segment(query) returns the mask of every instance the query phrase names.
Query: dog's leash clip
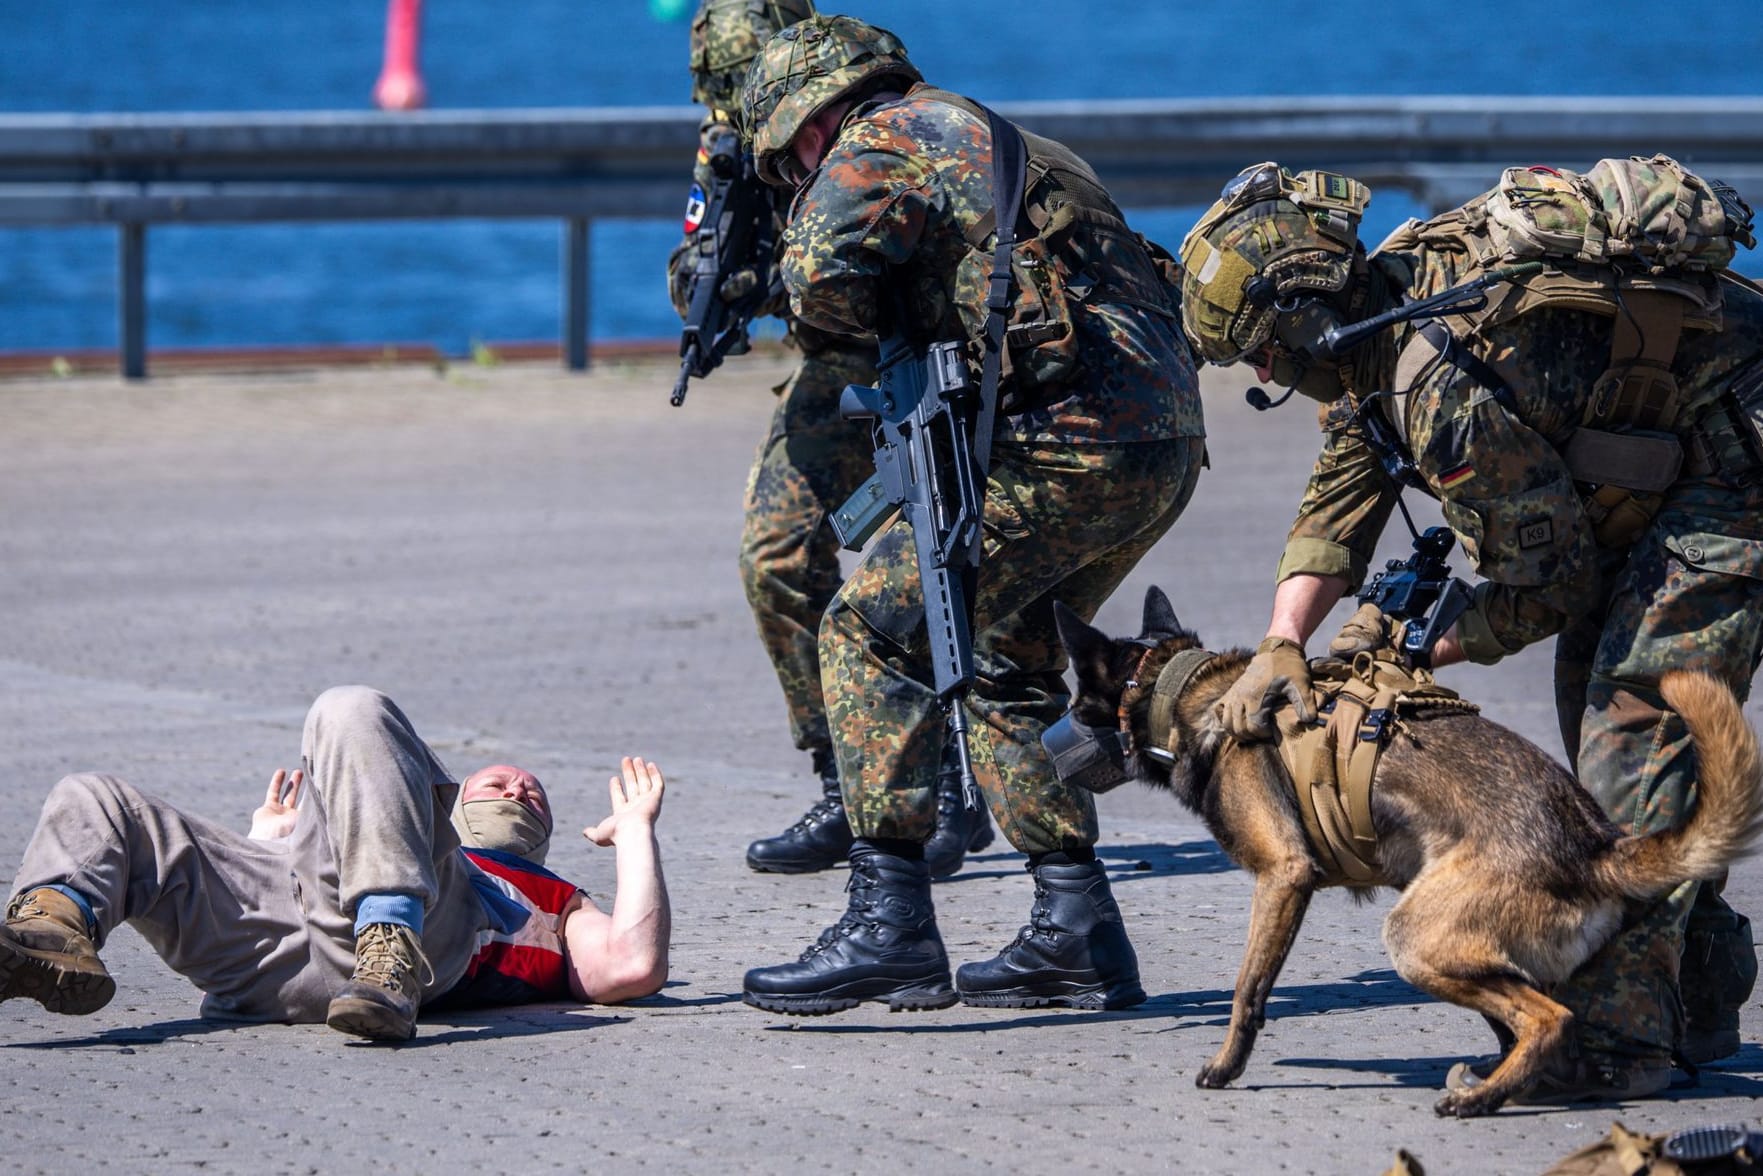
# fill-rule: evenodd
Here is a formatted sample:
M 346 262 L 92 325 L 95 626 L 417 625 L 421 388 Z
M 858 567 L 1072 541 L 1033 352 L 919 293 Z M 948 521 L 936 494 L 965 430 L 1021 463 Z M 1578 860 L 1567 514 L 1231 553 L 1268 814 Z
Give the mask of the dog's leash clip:
M 1358 740 L 1365 742 L 1382 742 L 1395 718 L 1393 711 L 1387 708 L 1380 708 L 1367 711 L 1358 728 Z

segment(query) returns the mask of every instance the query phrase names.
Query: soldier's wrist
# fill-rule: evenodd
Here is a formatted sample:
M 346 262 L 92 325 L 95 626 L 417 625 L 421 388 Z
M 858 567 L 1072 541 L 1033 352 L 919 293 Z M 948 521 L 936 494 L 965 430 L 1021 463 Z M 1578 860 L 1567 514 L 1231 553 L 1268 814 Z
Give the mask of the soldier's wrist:
M 1254 652 L 1258 655 L 1271 653 L 1283 648 L 1288 648 L 1302 656 L 1304 652 L 1303 645 L 1284 636 L 1267 636 L 1257 646 Z

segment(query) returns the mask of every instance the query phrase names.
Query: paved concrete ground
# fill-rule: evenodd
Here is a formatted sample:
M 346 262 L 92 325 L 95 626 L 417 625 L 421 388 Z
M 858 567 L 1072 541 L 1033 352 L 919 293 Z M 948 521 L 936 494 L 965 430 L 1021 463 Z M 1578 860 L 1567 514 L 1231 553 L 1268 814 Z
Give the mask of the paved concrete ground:
M 660 997 L 623 1009 L 540 1006 L 429 1022 L 409 1048 L 359 1046 L 319 1026 L 224 1028 L 196 1020 L 197 995 L 125 930 L 106 949 L 120 995 L 90 1019 L 56 1019 L 26 1001 L 0 1009 L 0 1154 L 10 1170 L 410 1171 L 476 1163 L 492 1170 L 948 1170 L 1380 1173 L 1405 1145 L 1434 1173 L 1535 1173 L 1621 1119 L 1636 1129 L 1757 1118 L 1758 1044 L 1676 1097 L 1618 1109 L 1503 1112 L 1488 1122 L 1438 1122 L 1429 1109 L 1448 1066 L 1492 1044 L 1478 1017 L 1424 998 L 1393 975 L 1377 936 L 1384 902 L 1358 909 L 1340 893 L 1319 898 L 1272 1000 L 1269 1027 L 1236 1089 L 1202 1093 L 1192 1077 L 1221 1039 L 1251 891 L 1196 822 L 1161 797 L 1126 789 L 1103 798 L 1104 854 L 1139 951 L 1149 1003 L 1113 1015 L 966 1009 L 789 1020 L 739 1003 L 742 970 L 791 958 L 843 909 L 842 875 L 774 878 L 745 870 L 741 848 L 798 816 L 812 790 L 740 594 L 734 567 L 743 479 L 782 368 L 750 358 L 694 389 L 685 409 L 665 405 L 670 370 L 608 365 L 581 379 L 534 367 L 372 371 L 0 385 L 0 617 L 0 862 L 17 862 L 44 790 L 68 770 L 112 769 L 205 815 L 243 823 L 271 769 L 294 763 L 304 705 L 326 685 L 362 680 L 390 691 L 457 770 L 511 758 L 546 778 L 564 823 L 580 827 L 603 815 L 605 773 L 628 751 L 660 759 L 671 781 L 661 835 L 677 914 L 673 981 Z M 1215 647 L 1254 641 L 1264 623 L 1273 564 L 1315 446 L 1311 412 L 1300 402 L 1257 417 L 1224 379 L 1207 385 L 1213 467 L 1186 516 L 1103 612 L 1104 628 L 1131 629 L 1145 585 L 1158 582 Z M 999 844 L 936 890 L 941 926 L 956 962 L 988 956 L 1014 935 L 1032 897 L 1020 857 Z M 1450 678 L 1496 717 L 1554 748 L 1546 651 Z M 609 854 L 563 837 L 553 864 L 605 896 Z M 1763 867 L 1744 863 L 1731 886 L 1741 910 L 1763 911 Z

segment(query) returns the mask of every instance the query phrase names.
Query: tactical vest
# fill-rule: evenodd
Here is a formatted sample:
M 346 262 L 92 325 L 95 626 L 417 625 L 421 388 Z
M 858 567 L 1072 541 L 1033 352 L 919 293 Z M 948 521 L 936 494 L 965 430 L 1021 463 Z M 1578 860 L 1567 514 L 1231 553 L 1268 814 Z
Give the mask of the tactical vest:
M 1588 487 L 1584 503 L 1601 543 L 1619 546 L 1637 537 L 1684 466 L 1682 397 L 1671 368 L 1685 330 L 1719 330 L 1722 318 L 1722 276 L 1739 245 L 1752 246 L 1751 211 L 1729 186 L 1697 177 L 1665 155 L 1602 160 L 1584 175 L 1547 167 L 1508 168 L 1495 189 L 1436 219 L 1404 225 L 1379 250 L 1441 249 L 1467 257 L 1460 281 L 1515 262 L 1542 261 L 1542 271 L 1497 285 L 1484 307 L 1423 324 L 1397 361 L 1396 388 L 1407 390 L 1422 367 L 1440 360 L 1458 366 L 1515 412 L 1516 400 L 1485 359 L 1487 330 L 1538 308 L 1571 309 L 1613 319 L 1609 366 L 1597 380 L 1564 456 L 1575 480 Z
M 1154 248 L 1131 229 L 1091 167 L 1062 143 L 1022 130 L 1028 154 L 1026 188 L 1012 264 L 1015 299 L 1006 331 L 1004 373 L 1017 393 L 1063 385 L 1077 372 L 1079 345 L 1073 325 L 1073 307 L 1086 302 L 1128 304 L 1175 320 L 1177 287 L 1153 260 Z M 970 340 L 977 343 L 983 332 L 986 288 L 992 265 L 991 243 L 996 225 L 996 209 L 989 211 L 965 232 L 969 252 L 957 269 L 952 294 Z M 960 95 L 920 83 L 909 95 L 957 107 L 984 121 L 983 107 Z M 1006 411 L 1020 411 L 1021 405 L 1006 403 Z

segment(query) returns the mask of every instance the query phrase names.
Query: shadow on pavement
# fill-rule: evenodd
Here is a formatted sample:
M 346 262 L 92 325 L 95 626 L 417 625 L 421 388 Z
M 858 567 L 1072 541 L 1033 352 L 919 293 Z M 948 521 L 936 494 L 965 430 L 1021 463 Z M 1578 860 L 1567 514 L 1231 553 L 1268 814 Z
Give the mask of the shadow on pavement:
M 1228 872 L 1237 869 L 1210 838 L 1176 844 L 1159 843 L 1097 846 L 1096 854 L 1105 864 L 1112 885 L 1147 878 Z M 1004 852 L 969 854 L 961 871 L 949 877 L 934 880 L 937 886 L 945 886 L 956 883 L 1016 877 L 1025 873 L 1026 856 L 1006 847 Z
M 186 1018 L 138 1026 L 109 1029 L 86 1037 L 64 1038 L 46 1041 L 8 1043 L 6 1048 L 38 1050 L 109 1048 L 130 1052 L 132 1046 L 162 1044 L 170 1040 L 244 1029 L 261 1028 L 259 1024 L 196 1018 Z
M 592 1016 L 570 1011 L 580 1007 L 558 1005 L 554 1010 L 541 1006 L 526 1006 L 477 1014 L 443 1014 L 445 1021 L 431 1020 L 422 1021 L 416 1039 L 400 1043 L 383 1043 L 338 1036 L 347 1046 L 408 1048 L 586 1030 L 631 1021 L 629 1016 Z M 86 1037 L 7 1043 L 6 1048 L 32 1050 L 111 1049 L 121 1053 L 134 1053 L 134 1047 L 159 1045 L 173 1040 L 241 1030 L 288 1027 L 275 1023 L 270 1024 L 187 1018 L 139 1026 L 111 1029 Z M 320 1026 L 298 1026 L 328 1032 Z
M 1354 1009 L 1371 1009 L 1436 1003 L 1434 999 L 1404 981 L 1391 969 L 1372 969 L 1338 981 L 1314 984 L 1279 984 L 1272 993 L 1267 1008 L 1268 1021 Z M 1175 993 L 1154 997 L 1150 1003 L 1154 1005 L 1162 1003 L 1188 1008 L 1191 1015 L 1215 1014 L 1220 1025 L 1228 1022 L 1233 993 L 1226 988 Z
M 1156 843 L 1132 845 L 1106 845 L 1097 847 L 1097 856 L 1107 864 L 1111 883 L 1138 881 L 1143 878 L 1224 873 L 1238 869 L 1211 838 L 1176 844 Z

